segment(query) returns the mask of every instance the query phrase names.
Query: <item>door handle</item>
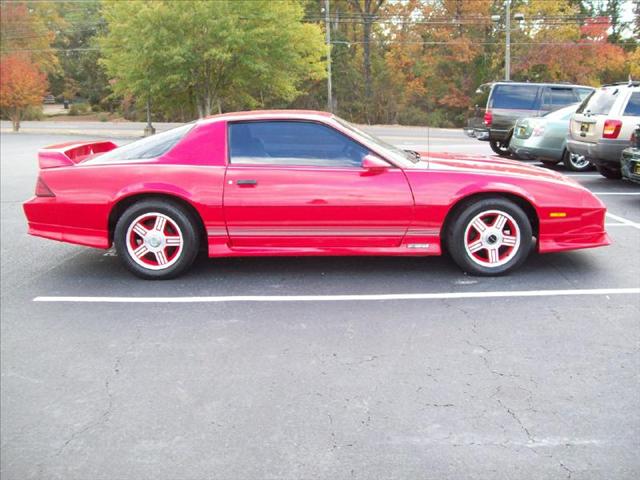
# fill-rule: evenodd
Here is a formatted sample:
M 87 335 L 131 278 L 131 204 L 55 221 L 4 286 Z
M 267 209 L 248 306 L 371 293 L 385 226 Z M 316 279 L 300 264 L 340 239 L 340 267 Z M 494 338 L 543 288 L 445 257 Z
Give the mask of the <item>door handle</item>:
M 257 180 L 251 179 L 244 179 L 240 180 L 237 180 L 237 185 L 242 186 L 253 186 L 257 185 Z

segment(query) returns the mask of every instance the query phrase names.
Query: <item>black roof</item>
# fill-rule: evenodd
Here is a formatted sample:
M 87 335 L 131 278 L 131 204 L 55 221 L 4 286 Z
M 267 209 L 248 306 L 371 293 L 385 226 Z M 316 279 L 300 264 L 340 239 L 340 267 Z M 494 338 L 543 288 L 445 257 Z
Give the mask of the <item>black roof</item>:
M 594 89 L 596 88 L 586 85 L 573 84 L 569 82 L 524 82 L 505 80 L 500 80 L 502 81 L 489 82 L 490 85 L 504 84 L 517 85 L 526 85 L 549 86 L 566 86 Z

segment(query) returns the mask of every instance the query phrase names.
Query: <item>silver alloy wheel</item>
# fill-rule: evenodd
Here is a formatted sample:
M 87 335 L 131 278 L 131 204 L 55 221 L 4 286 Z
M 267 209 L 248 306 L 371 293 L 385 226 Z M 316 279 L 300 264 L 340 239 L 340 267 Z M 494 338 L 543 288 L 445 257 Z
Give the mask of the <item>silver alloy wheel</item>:
M 569 153 L 569 160 L 571 164 L 574 168 L 579 170 L 582 169 L 586 168 L 589 164 L 589 162 L 584 155 L 581 155 L 573 153 Z
M 132 221 L 127 230 L 125 240 L 128 253 L 136 263 L 146 269 L 153 270 L 162 270 L 170 267 L 176 263 L 183 252 L 184 240 L 183 235 L 177 223 L 167 215 L 157 212 L 150 212 L 141 215 Z
M 519 226 L 512 216 L 502 210 L 486 210 L 475 216 L 468 224 L 464 233 L 464 244 L 467 255 L 474 263 L 483 267 L 495 268 L 507 263 L 519 252 L 521 237 Z

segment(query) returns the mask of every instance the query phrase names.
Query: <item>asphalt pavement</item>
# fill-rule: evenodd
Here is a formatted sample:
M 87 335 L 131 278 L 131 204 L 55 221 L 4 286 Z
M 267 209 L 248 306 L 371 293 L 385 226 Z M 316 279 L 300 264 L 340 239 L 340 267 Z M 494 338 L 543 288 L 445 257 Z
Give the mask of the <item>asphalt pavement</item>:
M 112 253 L 28 237 L 20 204 L 32 194 L 37 173 L 36 152 L 43 145 L 75 139 L 67 134 L 1 134 L 1 429 L 0 476 L 4 479 L 139 479 L 169 480 L 212 479 L 637 479 L 640 475 L 640 295 L 621 290 L 640 287 L 640 187 L 602 178 L 596 172 L 570 175 L 603 198 L 611 214 L 606 223 L 614 244 L 606 248 L 544 255 L 532 254 L 525 265 L 509 277 L 480 278 L 463 275 L 449 258 L 297 258 L 201 259 L 190 274 L 169 282 L 145 282 L 131 276 Z M 429 133 L 429 150 L 490 153 L 487 145 L 452 131 Z M 373 126 L 373 131 L 400 145 L 426 149 L 425 130 Z M 33 301 L 39 297 L 131 298 L 134 302 Z M 187 299 L 177 304 L 152 298 Z M 259 302 L 252 296 L 280 298 Z M 195 297 L 206 297 L 211 301 L 190 301 Z

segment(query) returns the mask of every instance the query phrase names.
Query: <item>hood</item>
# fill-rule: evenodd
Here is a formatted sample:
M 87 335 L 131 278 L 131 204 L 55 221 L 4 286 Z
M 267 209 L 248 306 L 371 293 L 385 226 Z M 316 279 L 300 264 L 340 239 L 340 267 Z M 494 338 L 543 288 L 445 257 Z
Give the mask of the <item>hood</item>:
M 421 151 L 421 162 L 416 164 L 416 168 L 457 172 L 463 173 L 467 172 L 482 173 L 489 175 L 503 175 L 509 177 L 516 177 L 551 181 L 574 185 L 580 185 L 572 179 L 552 170 L 528 165 L 519 161 L 509 160 L 491 156 L 467 154 L 432 152 L 426 153 Z

